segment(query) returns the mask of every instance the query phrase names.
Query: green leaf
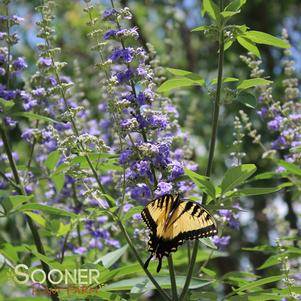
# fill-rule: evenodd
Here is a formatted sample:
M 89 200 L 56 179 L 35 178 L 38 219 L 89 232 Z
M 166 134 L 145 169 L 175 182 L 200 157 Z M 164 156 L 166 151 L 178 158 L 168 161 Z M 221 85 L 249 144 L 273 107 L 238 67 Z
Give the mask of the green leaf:
M 229 18 L 232 17 L 232 16 L 237 14 L 241 12 L 239 11 L 223 11 L 222 13 L 221 11 L 221 15 L 225 18 Z
M 254 109 L 255 109 L 257 105 L 257 101 L 255 96 L 252 94 L 243 92 L 238 94 L 238 101 L 243 104 L 247 107 Z
M 29 249 L 31 253 L 40 260 L 44 262 L 50 266 L 51 267 L 55 269 L 61 270 L 61 272 L 64 268 L 65 270 L 64 265 L 63 265 L 56 261 L 38 252 L 37 252 L 32 248 L 27 247 L 28 251 Z
M 230 77 L 225 77 L 227 78 L 223 78 L 223 82 L 225 83 L 232 82 L 240 81 L 239 80 L 238 78 Z M 213 84 L 217 84 L 217 78 L 214 79 L 209 83 Z
M 40 204 L 34 203 L 30 203 L 32 204 L 26 204 L 18 208 L 17 211 L 22 211 L 22 212 L 30 210 L 39 210 L 46 213 L 51 214 L 62 216 L 66 216 L 76 218 L 78 217 L 78 215 L 72 212 L 67 211 L 62 209 L 52 207 Z
M 46 122 L 55 123 L 61 123 L 51 118 L 42 115 L 34 114 L 36 113 L 26 112 L 19 112 L 17 113 L 12 114 L 12 116 L 23 117 L 27 118 L 31 120 L 48 121 Z
M 257 268 L 257 270 L 261 270 L 266 268 L 280 264 L 281 264 L 281 261 L 280 261 L 283 256 L 287 256 L 287 254 L 275 254 L 277 255 L 273 255 L 268 258 L 262 265 Z
M 213 199 L 215 199 L 216 194 L 215 187 L 210 180 L 206 177 L 198 174 L 186 168 L 185 169 L 185 173 L 199 188 L 207 194 Z
M 276 252 L 276 247 L 268 245 L 262 245 L 253 247 L 246 248 L 242 248 L 242 250 L 246 251 L 257 252 Z
M 9 243 L 5 242 L 6 243 L 1 244 L 0 249 L 0 254 L 1 254 L 6 258 L 13 263 L 17 263 L 19 260 L 18 252 L 25 252 L 26 250 L 25 246 L 14 246 Z
M 224 51 L 225 51 L 231 47 L 233 43 L 233 40 L 229 40 L 225 42 L 224 47 Z
M 255 44 L 255 43 L 248 39 L 242 36 L 237 36 L 237 40 L 239 44 L 250 52 L 257 56 L 259 58 L 261 57 L 260 54 L 259 50 Z
M 286 41 L 275 37 L 269 34 L 263 32 L 257 31 L 248 31 L 243 35 L 247 38 L 252 41 L 256 43 L 261 44 L 269 45 L 281 48 L 290 48 L 290 44 Z
M 48 157 L 45 161 L 44 163 L 47 168 L 51 171 L 54 169 L 58 162 L 60 158 L 60 152 L 57 150 L 52 152 L 48 155 Z
M 232 271 L 233 272 L 229 272 L 223 275 L 222 278 L 223 279 L 239 278 L 246 279 L 253 279 L 251 280 L 259 278 L 259 276 L 251 273 L 246 272 L 242 272 Z
M 218 6 L 211 0 L 203 0 L 203 6 L 202 15 L 204 16 L 205 12 L 206 13 L 214 20 L 218 23 L 220 22 L 220 14 Z
M 256 170 L 256 166 L 253 164 L 245 164 L 238 166 L 228 169 L 224 176 L 223 180 L 221 184 L 221 190 L 222 194 L 244 183 L 244 181 L 252 175 Z
M 164 92 L 168 92 L 172 90 L 173 89 L 183 87 L 188 87 L 196 85 L 202 86 L 203 85 L 205 81 L 203 80 L 193 80 L 183 77 L 185 78 L 180 78 L 170 79 L 166 81 L 162 84 L 161 83 L 160 87 L 156 90 L 160 93 Z
M 251 181 L 258 180 L 263 180 L 277 178 L 285 178 L 289 175 L 288 174 L 287 172 L 266 172 L 259 174 L 252 178 L 249 182 Z
M 277 275 L 279 276 L 274 276 L 268 277 L 255 281 L 252 282 L 242 286 L 237 289 L 234 290 L 235 293 L 246 291 L 248 290 L 248 291 L 261 286 L 265 284 L 276 282 L 282 279 L 283 277 L 283 275 Z
M 209 26 L 199 26 L 191 30 L 193 32 L 205 31 L 205 30 L 209 29 Z
M 261 78 L 253 78 L 255 79 L 250 79 L 242 81 L 237 88 L 239 90 L 244 90 L 249 88 L 263 85 L 267 85 L 272 83 L 272 81 Z
M 236 11 L 240 9 L 246 2 L 246 0 L 233 0 L 225 7 L 224 11 Z
M 55 174 L 51 175 L 51 178 L 55 186 L 57 194 L 58 193 L 59 193 L 63 187 L 64 185 L 64 183 L 65 177 L 63 173 L 59 174 Z
M 137 263 L 133 263 L 135 264 L 127 264 L 124 266 L 116 268 L 112 270 L 107 271 L 106 273 L 103 273 L 102 272 L 100 281 L 105 283 L 112 280 L 112 279 L 123 278 L 126 276 L 133 274 L 142 273 L 143 271 L 142 267 Z M 150 267 L 149 269 L 151 273 L 152 272 L 152 268 Z
M 43 227 L 45 227 L 46 223 L 46 221 L 41 215 L 34 213 L 30 211 L 25 211 L 23 212 L 27 215 L 34 221 L 38 224 Z
M 15 103 L 13 101 L 2 99 L 4 98 L 0 98 L 0 107 L 2 107 L 4 111 L 7 111 L 14 106 Z
M 212 249 L 217 249 L 217 246 L 213 243 L 211 239 L 207 237 L 208 238 L 200 238 L 199 241 L 208 247 Z
M 178 69 L 170 68 L 166 68 L 167 71 L 174 75 L 179 76 L 184 76 L 188 75 L 193 73 L 191 72 L 186 70 Z
M 12 207 L 11 209 L 16 209 L 18 206 L 24 204 L 22 203 L 26 203 L 33 199 L 33 195 L 26 196 L 22 195 L 14 195 L 9 197 L 10 201 L 11 201 Z
M 286 168 L 287 171 L 292 174 L 297 176 L 301 176 L 301 170 L 297 165 L 287 162 L 283 160 L 279 160 L 279 164 L 285 168 Z
M 106 254 L 102 257 L 95 261 L 95 264 L 97 264 L 100 262 L 102 262 L 103 266 L 107 268 L 111 267 L 114 263 L 118 261 L 122 255 L 124 255 L 128 247 L 127 243 L 126 245 L 119 249 Z
M 201 270 L 203 273 L 211 277 L 215 277 L 216 276 L 216 272 L 207 268 L 203 267 L 202 266 Z
M 292 185 L 294 184 L 290 182 L 286 182 L 275 187 L 264 187 L 266 188 L 260 187 L 254 187 L 238 189 L 233 195 L 234 196 L 253 196 L 267 194 L 273 193 L 278 191 L 286 187 L 294 186 Z
M 142 283 L 147 282 L 144 286 L 144 290 L 142 291 L 148 291 L 155 288 L 154 287 L 153 285 L 147 277 L 133 277 L 135 278 L 126 279 L 115 282 L 112 283 L 105 286 L 106 290 L 113 291 L 130 290 L 135 286 Z M 208 285 L 212 283 L 212 281 L 206 281 L 199 279 L 193 278 L 189 287 L 191 289 L 195 289 Z M 156 281 L 159 283 L 162 288 L 170 288 L 170 277 L 168 276 L 155 276 Z M 182 288 L 184 285 L 186 277 L 184 276 L 178 276 L 176 277 L 177 287 Z

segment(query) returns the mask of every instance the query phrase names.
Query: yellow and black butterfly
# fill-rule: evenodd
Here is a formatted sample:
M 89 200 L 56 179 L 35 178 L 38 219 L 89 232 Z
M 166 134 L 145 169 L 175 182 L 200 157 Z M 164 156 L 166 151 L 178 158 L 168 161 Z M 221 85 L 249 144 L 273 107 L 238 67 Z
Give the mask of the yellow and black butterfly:
M 143 210 L 141 214 L 143 219 L 150 231 L 150 236 L 148 244 L 151 254 L 144 265 L 146 269 L 150 261 L 154 255 L 160 260 L 156 271 L 159 272 L 161 268 L 163 256 L 169 256 L 170 252 L 174 252 L 177 250 L 178 246 L 183 244 L 184 240 L 189 240 L 213 236 L 217 234 L 217 225 L 215 220 L 204 207 L 195 202 L 180 200 L 179 195 L 175 197 L 168 194 L 150 202 Z

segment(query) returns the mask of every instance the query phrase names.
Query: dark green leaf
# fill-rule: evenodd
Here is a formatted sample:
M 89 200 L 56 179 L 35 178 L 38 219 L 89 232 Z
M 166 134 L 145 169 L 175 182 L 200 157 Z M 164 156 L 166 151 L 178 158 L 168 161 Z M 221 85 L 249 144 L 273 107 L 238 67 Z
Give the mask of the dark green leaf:
M 255 96 L 252 94 L 243 92 L 238 94 L 238 101 L 245 105 L 247 107 L 251 107 L 249 108 L 255 109 L 257 105 L 257 101 Z
M 23 117 L 27 118 L 31 120 L 35 120 L 46 121 L 52 123 L 61 123 L 51 118 L 41 115 L 39 115 L 34 113 L 28 112 L 19 112 L 17 113 L 12 114 L 12 116 L 16 116 Z

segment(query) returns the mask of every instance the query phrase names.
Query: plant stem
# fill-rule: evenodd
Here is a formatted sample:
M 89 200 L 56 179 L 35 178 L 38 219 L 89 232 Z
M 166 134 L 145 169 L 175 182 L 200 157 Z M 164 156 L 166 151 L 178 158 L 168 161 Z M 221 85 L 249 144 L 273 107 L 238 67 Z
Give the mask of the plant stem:
M 212 129 L 208 161 L 205 175 L 210 178 L 211 173 L 214 155 L 217 133 L 219 112 L 220 100 L 222 86 L 223 74 L 224 52 L 224 32 L 223 23 L 221 23 L 219 27 L 219 41 L 218 64 L 218 77 L 216 94 L 214 103 L 214 107 L 212 123 Z M 180 299 L 184 301 L 188 292 L 190 283 L 192 276 L 196 260 L 198 250 L 199 242 L 198 238 L 194 243 L 191 259 L 185 283 L 181 294 Z M 208 196 L 208 195 L 204 194 L 202 202 L 205 206 Z M 221 12 L 223 9 L 223 0 L 219 0 L 219 6 Z
M 174 300 L 169 297 L 165 291 L 161 288 L 159 284 L 149 271 L 144 266 L 144 264 L 136 248 L 133 244 L 125 228 L 121 221 L 117 218 L 117 222 L 127 241 L 127 242 L 132 250 L 141 267 L 142 267 L 145 273 L 149 278 L 156 288 L 162 297 L 165 301 Z
M 26 193 L 21 181 L 11 150 L 9 144 L 4 128 L 0 124 L 0 134 L 6 154 L 8 158 L 10 166 L 12 170 L 16 184 L 18 185 L 18 190 L 16 187 L 16 189 L 20 195 L 26 195 Z M 25 215 L 26 222 L 27 222 L 31 231 L 36 248 L 39 253 L 45 256 L 46 256 L 45 250 L 36 226 L 32 220 L 29 216 Z M 42 261 L 41 262 L 42 268 L 46 275 L 48 275 L 50 271 L 49 265 Z M 51 294 L 51 299 L 54 301 L 59 301 L 59 299 L 57 293 L 53 294 Z M 48 280 L 48 277 L 46 277 L 47 285 L 49 289 L 53 288 L 53 287 L 52 283 Z
M 172 258 L 171 254 L 167 257 L 168 259 L 168 263 L 170 275 L 171 286 L 172 294 L 172 300 L 174 301 L 178 301 L 177 285 L 176 284 L 175 272 Z

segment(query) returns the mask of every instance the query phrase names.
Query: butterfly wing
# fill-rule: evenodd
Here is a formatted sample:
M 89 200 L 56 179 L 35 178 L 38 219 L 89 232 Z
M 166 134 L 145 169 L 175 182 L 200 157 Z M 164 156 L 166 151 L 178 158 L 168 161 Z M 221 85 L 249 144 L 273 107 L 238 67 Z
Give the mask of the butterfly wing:
M 174 199 L 171 195 L 166 195 L 149 203 L 142 212 L 143 219 L 147 225 L 151 232 L 148 244 L 151 255 L 145 263 L 146 268 L 152 256 L 155 255 L 159 260 L 159 264 L 157 268 L 157 272 L 161 270 L 162 258 L 164 256 L 168 256 L 171 252 L 175 252 L 180 244 L 181 246 L 185 240 L 214 236 L 217 232 L 217 225 L 215 220 L 205 208 L 197 203 L 189 201 L 179 201 L 178 198 Z
M 156 233 L 157 227 L 160 225 L 165 224 L 167 219 L 174 200 L 172 195 L 165 195 L 161 197 L 150 202 L 143 210 L 141 214 L 144 221 L 149 229 L 150 229 L 151 233 Z
M 181 201 L 172 214 L 170 219 L 167 225 L 157 224 L 156 233 L 152 233 L 149 243 L 150 247 L 150 251 L 155 251 L 158 258 L 158 254 L 168 256 L 170 252 L 175 252 L 180 244 L 181 246 L 185 240 L 189 240 L 213 236 L 217 234 L 217 225 L 215 220 L 205 208 L 197 203 L 189 201 Z

